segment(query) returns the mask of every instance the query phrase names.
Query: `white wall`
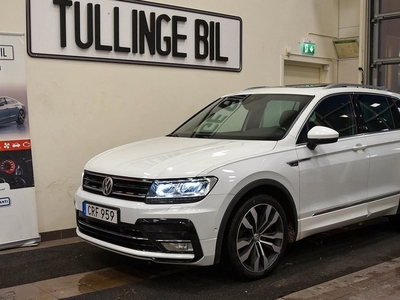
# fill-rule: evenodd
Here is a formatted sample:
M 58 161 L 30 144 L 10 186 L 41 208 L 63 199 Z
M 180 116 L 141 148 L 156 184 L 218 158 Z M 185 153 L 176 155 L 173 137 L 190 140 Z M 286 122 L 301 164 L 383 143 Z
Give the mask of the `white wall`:
M 364 20 L 363 17 L 365 13 L 362 0 L 340 0 L 339 5 L 339 38 L 349 38 L 360 37 L 359 42 L 359 52 L 363 54 L 364 48 L 364 39 L 360 35 L 362 28 Z M 359 66 L 362 66 L 361 57 L 356 58 L 344 59 L 339 60 L 338 69 L 338 76 L 341 82 L 350 83 L 361 83 L 361 73 L 358 69 Z
M 310 32 L 337 36 L 340 31 L 357 25 L 352 16 L 347 15 L 340 19 L 343 26 L 339 28 L 339 6 L 342 12 L 350 8 L 354 11 L 358 1 L 325 0 L 284 0 L 276 1 L 254 0 L 247 1 L 227 0 L 223 1 L 199 0 L 187 1 L 177 0 L 158 2 L 238 16 L 243 19 L 243 69 L 241 73 L 138 65 L 35 58 L 26 55 L 26 64 L 29 108 L 39 226 L 40 233 L 76 227 L 72 197 L 80 182 L 82 170 L 86 161 L 96 154 L 111 147 L 137 140 L 167 134 L 193 113 L 222 94 L 240 90 L 248 86 L 279 85 L 281 76 L 281 59 L 289 45 L 293 52 L 300 54 L 300 41 Z M 0 32 L 26 32 L 25 0 L 0 0 Z M 331 57 L 335 55 L 332 43 L 323 38 L 316 38 L 318 57 Z

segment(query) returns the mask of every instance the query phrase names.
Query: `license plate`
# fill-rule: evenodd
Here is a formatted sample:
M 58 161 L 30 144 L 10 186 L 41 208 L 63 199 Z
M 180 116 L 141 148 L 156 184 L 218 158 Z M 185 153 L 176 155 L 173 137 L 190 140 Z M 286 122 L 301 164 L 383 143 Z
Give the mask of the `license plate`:
M 83 215 L 89 217 L 111 223 L 118 224 L 118 209 L 115 209 L 92 204 L 87 202 L 83 202 Z

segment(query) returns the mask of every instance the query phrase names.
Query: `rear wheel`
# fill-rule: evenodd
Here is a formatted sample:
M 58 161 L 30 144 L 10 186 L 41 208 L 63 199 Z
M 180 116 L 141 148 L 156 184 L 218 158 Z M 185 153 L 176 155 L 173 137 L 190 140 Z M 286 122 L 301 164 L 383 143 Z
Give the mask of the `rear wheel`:
M 17 118 L 17 121 L 15 121 L 19 124 L 23 124 L 25 120 L 25 111 L 21 109 L 22 110 L 19 110 Z
M 233 217 L 230 224 L 228 225 L 226 250 L 227 249 L 226 257 L 229 265 L 237 275 L 243 278 L 253 280 L 261 278 L 265 276 L 275 268 L 282 256 L 285 250 L 288 238 L 287 220 L 283 208 L 276 199 L 268 195 L 257 195 L 250 198 L 241 205 Z

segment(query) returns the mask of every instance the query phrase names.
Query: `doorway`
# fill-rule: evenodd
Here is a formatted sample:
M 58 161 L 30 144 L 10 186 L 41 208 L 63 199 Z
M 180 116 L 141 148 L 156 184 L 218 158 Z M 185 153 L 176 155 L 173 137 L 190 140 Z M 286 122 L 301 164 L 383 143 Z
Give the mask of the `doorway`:
M 333 83 L 337 82 L 337 68 L 335 63 L 332 59 L 318 58 L 310 58 L 299 56 L 299 57 L 294 58 L 298 60 L 283 58 L 281 68 L 282 71 L 280 80 L 282 85 L 311 84 L 316 84 Z

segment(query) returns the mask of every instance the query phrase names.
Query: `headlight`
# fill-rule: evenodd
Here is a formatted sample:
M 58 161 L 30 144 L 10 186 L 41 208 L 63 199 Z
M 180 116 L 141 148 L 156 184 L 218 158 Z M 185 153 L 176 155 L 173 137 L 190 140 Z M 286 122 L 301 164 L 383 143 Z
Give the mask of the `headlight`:
M 199 178 L 176 180 L 157 180 L 153 182 L 146 197 L 146 203 L 153 204 L 180 203 L 190 203 L 199 201 L 205 198 L 214 186 L 218 179 L 214 177 L 205 177 L 203 178 Z

